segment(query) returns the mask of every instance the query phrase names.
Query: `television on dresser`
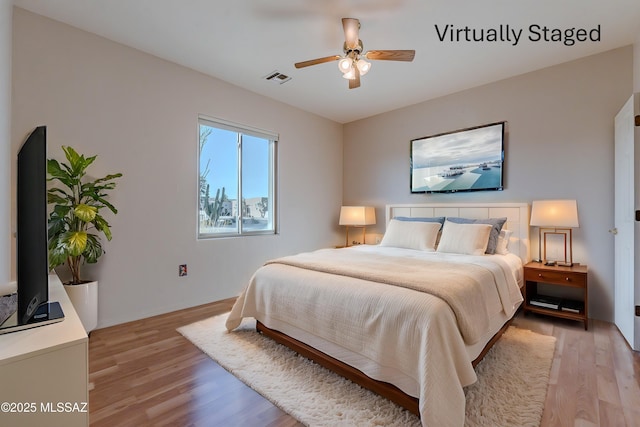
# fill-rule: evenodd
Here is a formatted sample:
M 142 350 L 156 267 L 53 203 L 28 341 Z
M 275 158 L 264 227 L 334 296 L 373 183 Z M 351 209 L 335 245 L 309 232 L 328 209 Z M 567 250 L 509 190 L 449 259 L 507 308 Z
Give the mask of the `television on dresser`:
M 410 177 L 411 193 L 447 193 L 475 191 L 503 190 L 505 122 L 498 122 L 411 140 Z
M 0 326 L 0 333 L 8 332 L 40 326 L 60 321 L 65 318 L 58 302 L 48 302 L 48 277 L 49 273 L 48 258 L 47 213 L 47 161 L 46 126 L 38 126 L 28 137 L 18 152 L 17 163 L 16 243 L 17 279 L 17 304 L 15 314 Z

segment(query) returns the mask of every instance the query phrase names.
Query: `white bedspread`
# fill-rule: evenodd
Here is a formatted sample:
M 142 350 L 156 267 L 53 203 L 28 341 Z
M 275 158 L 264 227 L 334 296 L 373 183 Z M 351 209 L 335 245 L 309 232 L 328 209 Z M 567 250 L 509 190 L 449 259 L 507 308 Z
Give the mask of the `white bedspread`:
M 304 269 L 275 263 L 266 265 L 258 270 L 233 307 L 226 324 L 229 331 L 238 326 L 243 317 L 254 317 L 269 327 L 277 329 L 276 325 L 288 325 L 358 354 L 385 368 L 388 376 L 376 379 L 393 383 L 393 373 L 413 379 L 413 385 L 397 384 L 405 393 L 418 397 L 423 426 L 463 426 L 465 398 L 462 388 L 477 380 L 453 311 L 443 300 L 430 294 L 392 285 Z M 444 262 L 454 271 L 457 265 L 470 263 L 487 271 L 476 292 L 483 298 L 487 312 L 503 311 L 510 317 L 522 300 L 513 271 L 500 255 L 488 256 L 471 256 L 425 252 L 374 246 L 362 246 L 346 249 L 337 249 L 345 261 L 353 250 L 361 253 L 372 252 L 377 256 L 396 257 Z

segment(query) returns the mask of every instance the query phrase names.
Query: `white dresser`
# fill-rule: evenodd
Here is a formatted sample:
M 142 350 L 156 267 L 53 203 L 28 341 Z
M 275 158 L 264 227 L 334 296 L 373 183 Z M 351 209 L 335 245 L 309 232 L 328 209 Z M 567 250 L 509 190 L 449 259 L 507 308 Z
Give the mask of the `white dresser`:
M 65 427 L 89 425 L 88 386 L 88 337 L 57 275 L 49 275 L 49 301 L 59 301 L 65 316 L 64 321 L 27 330 L 0 335 L 0 426 L 18 426 L 25 427 L 38 426 Z

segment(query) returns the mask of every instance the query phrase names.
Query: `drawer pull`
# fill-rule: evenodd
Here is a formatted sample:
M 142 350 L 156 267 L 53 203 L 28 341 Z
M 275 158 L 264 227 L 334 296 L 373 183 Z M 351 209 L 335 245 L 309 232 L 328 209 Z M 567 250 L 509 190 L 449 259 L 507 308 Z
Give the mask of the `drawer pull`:
M 542 277 L 544 276 L 540 273 L 539 272 L 538 277 Z
M 565 278 L 566 281 L 570 281 L 571 279 L 568 277 Z

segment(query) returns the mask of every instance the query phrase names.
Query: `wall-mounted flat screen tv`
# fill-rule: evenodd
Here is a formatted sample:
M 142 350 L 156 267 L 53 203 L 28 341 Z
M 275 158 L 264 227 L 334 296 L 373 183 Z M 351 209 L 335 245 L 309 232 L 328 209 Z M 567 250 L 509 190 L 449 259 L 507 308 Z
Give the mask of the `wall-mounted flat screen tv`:
M 503 190 L 504 150 L 505 122 L 498 122 L 456 131 L 411 140 L 410 176 L 412 193 L 444 193 L 468 191 Z

